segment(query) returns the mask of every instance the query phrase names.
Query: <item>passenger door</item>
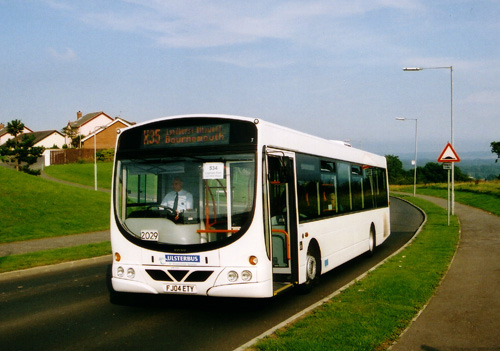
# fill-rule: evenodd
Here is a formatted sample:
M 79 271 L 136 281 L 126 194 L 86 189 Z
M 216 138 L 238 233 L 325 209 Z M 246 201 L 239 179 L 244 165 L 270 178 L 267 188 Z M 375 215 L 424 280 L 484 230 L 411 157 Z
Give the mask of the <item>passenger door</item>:
M 268 229 L 271 233 L 270 238 L 271 255 L 273 267 L 273 280 L 275 284 L 275 294 L 283 288 L 293 286 L 298 280 L 298 237 L 297 230 L 298 226 L 296 206 L 296 191 L 294 170 L 295 158 L 293 153 L 281 150 L 268 148 L 266 151 L 266 167 L 268 211 L 267 216 Z

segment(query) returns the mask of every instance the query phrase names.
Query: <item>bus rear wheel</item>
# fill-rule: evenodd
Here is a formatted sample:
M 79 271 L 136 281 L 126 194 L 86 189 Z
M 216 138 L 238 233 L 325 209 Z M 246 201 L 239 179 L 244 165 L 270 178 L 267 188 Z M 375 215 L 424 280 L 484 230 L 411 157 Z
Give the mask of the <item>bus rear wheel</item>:
M 374 227 L 373 228 L 373 224 L 370 229 L 369 238 L 369 248 L 367 254 L 369 256 L 373 256 L 374 252 L 375 254 L 376 246 L 376 235 Z

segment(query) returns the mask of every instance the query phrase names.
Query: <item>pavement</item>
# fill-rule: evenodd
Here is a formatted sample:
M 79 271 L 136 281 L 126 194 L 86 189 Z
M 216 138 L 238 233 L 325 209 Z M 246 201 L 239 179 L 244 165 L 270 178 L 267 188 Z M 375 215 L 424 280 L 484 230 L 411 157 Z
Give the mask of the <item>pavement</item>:
M 0 244 L 0 257 L 9 255 L 22 254 L 39 251 L 53 249 L 75 246 L 86 244 L 103 242 L 110 240 L 110 233 L 108 229 L 107 231 L 93 232 L 91 233 L 77 234 L 57 237 L 40 239 Z
M 392 348 L 392 351 L 409 350 L 443 351 L 459 350 L 476 351 L 487 351 L 500 350 L 500 217 L 475 208 L 455 203 L 455 213 L 459 219 L 461 227 L 461 237 L 457 251 L 448 271 L 434 295 L 425 307 Z M 446 208 L 448 201 L 427 196 L 419 196 Z
M 456 203 L 455 210 L 461 225 L 461 238 L 457 251 L 448 271 L 433 297 L 395 344 L 391 346 L 391 350 L 458 351 L 500 351 L 500 217 L 475 208 Z M 3 256 L 105 241 L 109 240 L 109 231 L 79 234 L 55 238 L 41 239 L 5 244 L 0 244 L 0 257 Z M 418 195 L 446 209 L 446 200 Z

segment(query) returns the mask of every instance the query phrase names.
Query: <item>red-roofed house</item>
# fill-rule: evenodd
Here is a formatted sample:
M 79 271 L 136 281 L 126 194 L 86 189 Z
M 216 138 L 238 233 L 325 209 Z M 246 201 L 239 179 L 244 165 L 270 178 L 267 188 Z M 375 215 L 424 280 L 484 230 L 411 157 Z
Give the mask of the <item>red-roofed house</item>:
M 90 113 L 83 115 L 81 111 L 77 111 L 77 120 L 68 122 L 67 129 L 77 129 L 77 135 L 81 135 L 85 137 L 93 133 L 98 129 L 111 123 L 114 119 L 102 111 Z M 71 140 L 67 143 L 70 144 Z
M 118 117 L 107 125 L 100 128 L 93 133 L 89 135 L 81 140 L 82 148 L 94 148 L 94 139 L 95 137 L 96 149 L 106 149 L 115 148 L 116 141 L 117 137 L 117 130 L 129 127 L 134 124 L 125 120 Z

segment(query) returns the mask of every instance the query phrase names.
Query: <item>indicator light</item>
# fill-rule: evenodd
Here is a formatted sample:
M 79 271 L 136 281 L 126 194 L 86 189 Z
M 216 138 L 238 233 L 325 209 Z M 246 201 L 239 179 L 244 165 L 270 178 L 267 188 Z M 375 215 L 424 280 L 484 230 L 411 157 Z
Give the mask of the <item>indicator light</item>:
M 258 258 L 255 256 L 250 256 L 249 259 L 249 263 L 252 265 L 257 265 L 258 261 Z

